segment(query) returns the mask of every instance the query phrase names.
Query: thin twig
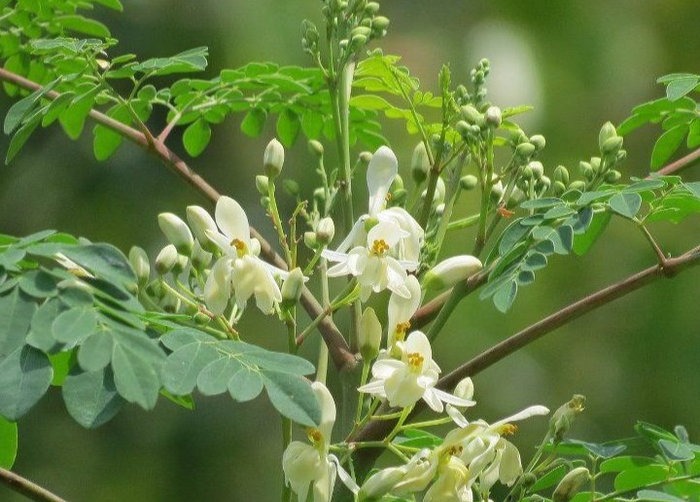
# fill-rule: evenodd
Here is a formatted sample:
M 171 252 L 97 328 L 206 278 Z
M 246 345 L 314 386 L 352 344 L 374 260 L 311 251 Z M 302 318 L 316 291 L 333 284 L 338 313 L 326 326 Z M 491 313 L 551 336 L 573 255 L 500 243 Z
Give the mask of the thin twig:
M 220 196 L 219 192 L 191 169 L 186 162 L 161 142 L 150 143 L 143 133 L 94 109 L 89 112 L 89 116 L 97 122 L 113 130 L 129 140 L 160 158 L 164 164 L 213 203 L 217 201 Z M 350 350 L 343 336 L 331 319 L 325 318 L 318 327 L 328 347 L 336 367 L 341 371 L 353 369 L 357 363 L 354 355 Z M 251 227 L 251 236 L 257 239 L 261 245 L 261 254 L 271 263 L 281 268 L 286 268 L 286 263 L 283 258 L 276 253 L 268 241 L 255 229 Z M 41 85 L 0 67 L 0 80 L 6 81 L 32 91 L 42 89 Z M 301 301 L 302 305 L 311 317 L 315 318 L 324 311 L 311 292 L 305 287 L 302 293 Z M 55 100 L 61 95 L 57 92 L 51 91 L 44 95 L 47 99 Z
M 66 500 L 18 474 L 0 467 L 0 482 L 6 485 L 14 491 L 21 494 L 34 501 L 41 502 L 66 502 Z

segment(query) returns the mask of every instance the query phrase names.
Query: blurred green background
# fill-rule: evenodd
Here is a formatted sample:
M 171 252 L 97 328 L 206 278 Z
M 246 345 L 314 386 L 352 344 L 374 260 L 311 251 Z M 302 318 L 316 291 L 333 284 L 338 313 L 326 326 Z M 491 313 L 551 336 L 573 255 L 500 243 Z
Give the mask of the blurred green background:
M 572 167 L 596 152 L 598 129 L 607 120 L 620 124 L 634 105 L 662 95 L 655 78 L 674 71 L 698 72 L 698 2 L 684 0 L 524 2 L 520 0 L 445 0 L 438 2 L 382 1 L 382 13 L 391 19 L 389 34 L 381 43 L 386 53 L 398 54 L 427 89 L 435 90 L 437 73 L 443 63 L 450 62 L 454 81 L 467 81 L 469 69 L 482 57 L 491 58 L 490 98 L 499 105 L 534 104 L 537 110 L 521 118 L 527 133 L 544 133 L 548 145 L 540 158 L 549 172 L 559 163 Z M 20 452 L 15 469 L 70 500 L 101 501 L 277 500 L 281 481 L 279 424 L 264 397 L 243 406 L 226 399 L 196 399 L 198 410 L 193 414 L 162 399 L 153 413 L 129 405 L 111 422 L 95 431 L 82 430 L 67 414 L 56 389 L 20 422 Z M 668 427 L 684 423 L 696 440 L 700 437 L 698 271 L 692 270 L 671 281 L 661 281 L 569 324 L 475 377 L 477 406 L 469 416 L 493 420 L 536 402 L 554 409 L 576 392 L 588 396 L 587 410 L 574 427 L 575 438 L 597 441 L 629 436 L 637 418 Z M 127 144 L 110 161 L 99 164 L 93 160 L 90 134 L 73 143 L 55 126 L 39 132 L 17 159 L 0 173 L 0 232 L 20 235 L 51 228 L 114 243 L 126 251 L 135 243 L 155 253 L 164 243 L 155 218 L 160 211 L 183 213 L 186 205 L 207 202 L 148 155 Z M 135 52 L 142 58 L 167 55 L 200 45 L 210 46 L 210 75 L 256 60 L 292 64 L 309 64 L 300 48 L 300 22 L 305 18 L 320 21 L 318 0 L 124 1 L 125 13 L 98 12 L 120 42 L 118 52 Z M 503 315 L 474 296 L 465 300 L 436 343 L 436 358 L 445 371 L 567 303 L 655 262 L 640 232 L 616 221 L 600 243 L 585 257 L 558 257 L 518 298 L 510 315 Z M 239 116 L 216 128 L 209 150 L 190 164 L 220 190 L 246 205 L 252 223 L 269 236 L 271 229 L 257 201 L 253 177 L 260 169 L 263 147 L 274 133 L 273 125 L 258 140 L 245 137 L 238 131 Z M 652 127 L 635 132 L 624 141 L 629 154 L 624 176 L 645 176 L 653 140 L 660 132 Z M 698 217 L 678 227 L 664 223 L 651 228 L 669 254 L 682 252 L 700 236 Z M 250 314 L 241 330 L 267 346 L 282 347 L 278 323 Z M 408 137 L 393 123 L 387 130 L 406 177 L 415 138 Z M 309 158 L 302 140 L 287 154 L 286 175 L 308 180 Z M 514 439 L 526 458 L 546 427 L 546 420 L 531 419 Z M 450 239 L 449 252 L 470 250 L 472 235 L 465 232 Z M 21 500 L 0 486 L 0 500 Z M 364 194 L 358 189 L 358 205 L 365 207 Z M 697 166 L 686 175 L 699 180 Z M 2 97 L 3 116 L 10 103 Z M 460 208 L 471 204 L 463 195 Z

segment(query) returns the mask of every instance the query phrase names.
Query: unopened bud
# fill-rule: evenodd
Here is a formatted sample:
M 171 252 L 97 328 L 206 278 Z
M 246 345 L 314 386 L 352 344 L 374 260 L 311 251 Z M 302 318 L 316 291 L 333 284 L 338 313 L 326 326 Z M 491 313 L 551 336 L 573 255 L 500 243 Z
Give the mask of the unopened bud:
M 155 268 L 160 275 L 164 275 L 171 271 L 178 261 L 178 252 L 174 245 L 170 244 L 162 249 L 156 257 L 155 262 Z
M 334 236 L 335 232 L 335 228 L 333 219 L 329 217 L 325 217 L 320 220 L 317 226 L 316 231 L 316 240 L 318 244 L 326 245 L 331 242 Z
M 174 265 L 171 270 L 172 273 L 177 276 L 183 272 L 187 266 L 189 262 L 189 258 L 181 254 L 177 254 L 177 259 Z
M 300 299 L 306 278 L 299 267 L 297 267 L 292 270 L 284 281 L 281 288 L 281 295 L 284 304 L 290 306 L 295 304 Z
M 560 196 L 565 192 L 567 188 L 565 184 L 560 181 L 554 181 L 553 186 L 552 184 L 552 189 L 555 196 Z
M 604 150 L 604 146 L 608 140 L 618 137 L 616 130 L 614 126 L 611 122 L 606 122 L 601 128 L 599 134 L 599 147 L 602 153 Z
M 368 14 L 372 15 L 376 14 L 379 10 L 381 5 L 377 2 L 368 2 L 365 7 L 365 12 Z
M 585 179 L 589 181 L 593 179 L 595 176 L 595 171 L 590 163 L 584 161 L 580 161 L 579 166 L 580 170 Z
M 368 40 L 368 37 L 359 34 L 357 35 L 353 35 L 350 40 L 350 47 L 353 49 L 359 49 L 366 45 Z
M 303 238 L 304 243 L 308 248 L 312 249 L 316 249 L 318 246 L 317 238 L 316 233 L 311 231 L 308 231 L 304 233 Z
M 590 160 L 590 164 L 595 172 L 597 173 L 600 169 L 601 163 L 601 158 L 599 157 L 592 157 Z
M 372 20 L 372 28 L 377 30 L 382 31 L 387 29 L 390 23 L 389 19 L 387 17 L 381 16 L 375 16 Z
M 265 148 L 263 159 L 263 167 L 268 177 L 273 178 L 279 175 L 282 169 L 284 162 L 284 157 L 285 155 L 284 148 L 280 142 L 276 139 L 272 139 Z
M 518 144 L 514 152 L 520 157 L 523 158 L 529 158 L 536 152 L 536 148 L 533 143 L 527 142 Z
M 612 170 L 605 173 L 605 174 L 604 178 L 607 183 L 614 183 L 620 180 L 621 176 L 620 172 L 616 170 Z
M 263 207 L 265 210 L 269 210 L 270 200 L 268 196 L 264 196 L 260 198 L 260 203 L 262 208 Z
M 204 248 L 210 251 L 215 249 L 215 245 L 212 243 L 207 235 L 207 231 L 214 233 L 218 233 L 218 229 L 214 220 L 208 212 L 203 207 L 193 205 L 187 207 L 186 214 L 189 225 L 196 238 Z
M 615 136 L 607 139 L 601 146 L 601 153 L 604 155 L 616 154 L 617 151 L 622 147 L 623 143 L 623 137 L 619 136 Z
M 538 161 L 533 161 L 528 164 L 528 166 L 531 170 L 535 179 L 539 179 L 543 176 L 544 172 L 544 168 L 542 163 Z
M 148 283 L 150 276 L 150 266 L 146 252 L 141 248 L 137 246 L 133 246 L 130 250 L 128 256 L 129 262 L 137 278 L 139 286 L 142 286 Z
M 318 141 L 316 140 L 310 140 L 308 143 L 308 149 L 311 154 L 314 155 L 318 157 L 322 157 L 324 154 L 324 148 L 322 144 Z
M 471 190 L 475 188 L 478 184 L 478 178 L 474 175 L 464 175 L 460 180 L 460 185 L 461 189 L 466 190 Z
M 627 156 L 627 152 L 624 150 L 619 150 L 616 155 L 616 162 L 620 162 L 624 160 Z
M 439 263 L 426 273 L 424 278 L 423 285 L 426 289 L 442 290 L 453 286 L 469 277 L 482 269 L 483 265 L 479 259 L 470 255 L 460 255 L 448 258 Z
M 470 400 L 473 398 L 474 392 L 474 385 L 472 379 L 469 377 L 465 377 L 460 381 L 454 389 L 453 395 L 460 398 Z
M 165 289 L 161 298 L 159 302 L 159 306 L 167 313 L 175 313 L 179 310 L 181 301 L 179 297 L 178 297 L 168 289 Z
M 549 177 L 545 176 L 541 176 L 541 178 L 537 181 L 535 186 L 536 190 L 544 192 L 545 191 L 550 188 L 551 184 L 551 181 Z
M 576 180 L 576 181 L 571 182 L 568 188 L 572 190 L 577 190 L 582 192 L 585 191 L 586 185 L 585 181 L 580 180 Z
M 192 264 L 195 269 L 201 271 L 203 270 L 210 264 L 213 257 L 212 253 L 208 252 L 201 247 L 199 241 L 195 241 L 192 252 L 191 257 Z
M 408 193 L 406 189 L 400 188 L 402 189 L 398 189 L 392 193 L 392 205 L 397 206 L 403 206 L 403 205 L 407 198 Z
M 576 416 L 585 410 L 585 396 L 576 394 L 572 399 L 557 409 L 550 419 L 549 428 L 555 442 L 560 442 L 571 427 Z
M 460 108 L 461 114 L 465 121 L 466 121 L 470 124 L 481 126 L 485 123 L 485 119 L 484 115 L 477 110 L 473 105 L 465 105 Z
M 539 134 L 538 135 L 534 135 L 529 138 L 529 142 L 533 144 L 537 152 L 543 149 L 544 149 L 546 145 L 546 141 L 544 136 Z
M 464 138 L 465 138 L 471 134 L 471 127 L 466 121 L 462 120 L 460 120 L 455 124 L 455 128 L 456 132 L 462 136 Z
M 283 190 L 289 195 L 295 197 L 299 194 L 299 184 L 295 180 L 289 179 L 284 179 L 282 182 Z
M 255 178 L 255 184 L 257 190 L 261 196 L 267 196 L 269 189 L 269 178 L 264 175 L 257 175 Z
M 485 113 L 486 123 L 492 127 L 496 128 L 500 126 L 502 122 L 502 112 L 500 108 L 496 106 L 490 106 Z
M 194 240 L 192 233 L 186 223 L 179 217 L 172 213 L 162 213 L 158 215 L 158 224 L 164 234 L 170 243 L 174 245 L 178 252 L 187 255 L 191 252 Z
M 564 185 L 568 185 L 570 179 L 568 171 L 564 165 L 558 165 L 554 171 L 554 179 L 564 184 Z
M 366 166 L 369 165 L 373 155 L 370 151 L 364 151 L 359 154 L 358 158 L 360 162 Z
M 382 327 L 378 319 L 374 310 L 369 306 L 363 313 L 360 322 L 360 327 L 358 337 L 359 350 L 365 362 L 371 361 L 378 355 L 382 336 Z
M 591 478 L 588 468 L 581 466 L 582 467 L 577 467 L 568 472 L 561 480 L 555 489 L 552 496 L 554 502 L 569 502 Z
M 372 30 L 369 28 L 362 26 L 357 26 L 350 33 L 351 37 L 353 37 L 357 35 L 361 35 L 366 38 L 365 39 L 371 35 Z

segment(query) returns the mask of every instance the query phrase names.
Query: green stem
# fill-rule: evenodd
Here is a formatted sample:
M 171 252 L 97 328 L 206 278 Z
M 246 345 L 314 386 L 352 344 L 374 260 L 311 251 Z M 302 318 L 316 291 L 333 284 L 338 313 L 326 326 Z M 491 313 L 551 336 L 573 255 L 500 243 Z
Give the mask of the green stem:
M 269 177 L 268 182 L 269 213 L 277 233 L 279 242 L 282 247 L 286 262 L 289 269 L 293 268 L 294 262 L 284 230 L 281 221 L 276 201 L 275 191 L 275 187 L 273 179 Z
M 462 219 L 450 222 L 447 226 L 447 231 L 462 229 L 470 227 L 475 225 L 479 222 L 480 214 L 474 214 Z
M 427 333 L 428 339 L 433 342 L 442 329 L 454 310 L 469 290 L 468 281 L 461 281 L 453 288 L 448 298 L 440 310 L 438 316 L 431 325 Z
M 355 418 L 355 423 L 359 423 L 361 419 L 362 415 L 362 411 L 364 402 L 364 393 L 360 393 L 359 394 Z M 363 364 L 360 382 L 360 386 L 365 384 L 369 375 L 369 371 L 371 366 L 370 362 L 363 360 Z
M 287 447 L 291 443 L 292 433 L 292 424 L 291 420 L 283 416 L 282 417 L 282 452 L 286 451 Z M 281 498 L 282 502 L 292 502 L 292 492 L 290 486 L 288 486 L 285 478 L 283 475 L 282 483 Z
M 627 493 L 643 489 L 647 489 L 686 480 L 690 480 L 700 478 L 700 475 L 696 474 L 690 474 L 686 475 L 671 477 L 661 481 L 650 483 L 646 485 L 625 490 L 620 490 L 609 493 L 601 497 L 593 499 L 597 502 L 614 499 Z

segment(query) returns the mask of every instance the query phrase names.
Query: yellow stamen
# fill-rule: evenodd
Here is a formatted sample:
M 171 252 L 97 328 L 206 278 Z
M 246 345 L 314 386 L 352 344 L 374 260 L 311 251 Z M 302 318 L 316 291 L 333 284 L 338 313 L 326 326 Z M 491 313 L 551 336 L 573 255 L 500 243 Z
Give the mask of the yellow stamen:
M 410 327 L 410 323 L 409 321 L 405 321 L 397 324 L 395 329 L 395 333 L 398 334 L 402 334 L 401 338 L 403 339 L 403 335 L 405 335 L 405 334 Z
M 381 256 L 386 253 L 389 249 L 389 245 L 382 239 L 378 239 L 373 242 L 372 246 L 371 253 L 378 256 Z
M 448 449 L 448 454 L 459 457 L 462 454 L 463 450 L 463 446 L 459 445 L 455 445 Z
M 498 428 L 498 432 L 502 435 L 513 435 L 517 432 L 518 428 L 517 425 L 508 423 L 502 425 Z
M 322 440 L 323 436 L 320 430 L 316 428 L 311 428 L 307 429 L 307 436 L 310 442 L 315 445 L 319 444 Z
M 424 357 L 418 352 L 414 352 L 407 355 L 408 364 L 411 370 L 416 372 L 420 372 L 422 370 L 422 366 L 424 361 Z
M 231 246 L 235 248 L 237 251 L 238 256 L 240 257 L 244 256 L 247 252 L 247 248 L 246 244 L 242 241 L 236 238 L 234 238 L 231 242 Z

